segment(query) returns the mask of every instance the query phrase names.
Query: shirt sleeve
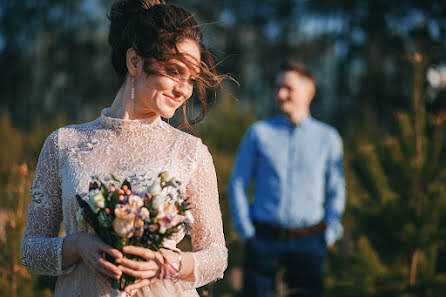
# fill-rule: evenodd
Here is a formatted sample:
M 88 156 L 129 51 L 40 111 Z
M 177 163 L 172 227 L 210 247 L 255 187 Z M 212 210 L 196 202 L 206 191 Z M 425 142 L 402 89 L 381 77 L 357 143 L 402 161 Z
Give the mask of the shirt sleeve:
M 247 189 L 251 180 L 253 177 L 255 170 L 257 156 L 256 141 L 254 129 L 250 128 L 244 137 L 240 146 L 236 160 L 234 164 L 233 170 L 229 185 L 229 194 L 233 223 L 242 238 L 247 239 L 255 235 L 255 229 L 249 213 L 249 202 L 247 194 Z
M 21 245 L 21 255 L 22 261 L 29 271 L 37 274 L 58 276 L 57 275 L 68 273 L 75 267 L 72 266 L 65 270 L 62 269 L 62 246 L 64 237 L 58 237 L 60 226 L 62 220 L 61 193 L 58 164 L 59 158 L 58 131 L 51 134 L 45 142 L 41 151 L 36 169 L 35 175 L 31 189 L 31 199 L 28 211 L 26 227 Z
M 192 254 L 194 261 L 194 270 L 195 280 L 193 287 L 197 288 L 205 285 L 217 279 L 223 278 L 223 274 L 227 267 L 228 252 L 225 243 L 221 212 L 220 208 L 216 174 L 212 158 L 206 146 L 199 141 L 196 157 L 196 165 L 191 173 L 191 177 L 190 182 L 186 188 L 186 197 L 190 197 L 192 203 L 191 210 L 194 220 L 192 231 L 190 231 L 193 249 Z M 188 282 L 182 281 L 183 287 L 188 287 Z
M 327 227 L 325 234 L 327 245 L 331 245 L 343 235 L 343 228 L 340 221 L 344 210 L 346 197 L 345 184 L 345 179 L 343 167 L 343 149 L 342 140 L 337 131 L 332 139 L 327 163 L 325 179 L 326 177 L 326 189 L 325 212 L 325 220 Z

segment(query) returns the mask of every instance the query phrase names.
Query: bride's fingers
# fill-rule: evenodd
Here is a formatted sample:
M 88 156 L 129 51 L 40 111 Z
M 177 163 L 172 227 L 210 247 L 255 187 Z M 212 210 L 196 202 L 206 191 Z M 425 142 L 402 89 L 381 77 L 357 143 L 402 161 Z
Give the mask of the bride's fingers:
M 111 272 L 105 269 L 98 263 L 100 260 L 99 254 L 98 256 L 91 255 L 93 256 L 89 256 L 85 261 L 85 262 L 92 270 L 97 272 L 99 277 L 100 275 L 103 279 L 102 275 L 108 276 L 114 278 L 116 278 L 114 274 Z
M 98 264 L 102 266 L 105 269 L 113 272 L 114 274 L 119 275 L 121 274 L 121 272 L 117 266 L 109 261 L 105 258 L 105 252 L 104 251 L 103 256 L 102 256 L 98 259 L 97 260 Z M 115 259 L 119 259 L 121 258 L 117 258 Z
M 123 257 L 123 254 L 118 250 L 106 244 L 103 244 L 101 247 L 102 251 L 108 254 L 113 257 L 113 258 L 118 259 Z
M 98 240 L 96 243 L 96 245 L 99 250 L 100 255 L 95 255 L 91 256 L 97 270 L 106 275 L 110 277 L 120 279 L 118 278 L 122 275 L 122 271 L 115 265 L 105 259 L 105 253 L 117 259 L 121 258 L 123 257 L 122 253 L 118 250 L 113 248 L 107 244 Z
M 154 270 L 155 269 L 145 270 L 136 270 L 123 266 L 120 265 L 119 267 L 122 271 L 122 272 L 126 274 L 134 277 L 138 279 L 150 279 L 155 277 L 159 274 L 158 269 Z
M 125 258 L 121 258 L 116 260 L 116 263 L 129 268 L 136 270 L 144 270 L 157 269 L 161 265 L 159 261 L 155 259 L 156 260 L 138 261 L 137 261 Z
M 107 276 L 114 278 L 118 278 L 122 275 L 122 271 L 114 265 L 112 264 L 102 257 L 99 249 L 99 251 L 87 253 L 85 256 L 84 261 L 91 267 L 95 270 L 104 275 Z
M 111 263 L 105 259 L 101 257 L 97 260 L 97 265 L 101 270 L 106 271 L 106 275 L 110 276 L 110 277 L 118 279 L 121 277 L 122 273 L 122 271 L 116 266 Z
M 156 252 L 146 248 L 134 246 L 125 246 L 124 245 L 123 250 L 124 253 L 133 255 L 140 256 L 148 260 L 155 259 L 156 257 Z
M 149 279 L 146 279 L 139 281 L 125 287 L 124 290 L 126 292 L 130 292 L 132 290 L 138 289 L 149 285 L 150 284 L 150 280 Z

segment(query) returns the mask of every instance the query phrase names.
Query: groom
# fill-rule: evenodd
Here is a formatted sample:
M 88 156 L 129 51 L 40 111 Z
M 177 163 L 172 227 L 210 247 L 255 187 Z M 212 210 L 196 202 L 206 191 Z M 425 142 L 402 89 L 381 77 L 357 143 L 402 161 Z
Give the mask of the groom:
M 321 296 L 323 280 L 323 267 L 328 245 L 332 245 L 342 234 L 343 230 L 340 220 L 344 209 L 345 199 L 345 185 L 343 169 L 343 154 L 342 141 L 338 133 L 334 128 L 311 117 L 309 110 L 310 104 L 315 94 L 316 79 L 305 65 L 290 62 L 282 64 L 276 79 L 276 96 L 282 113 L 269 119 L 255 123 L 247 132 L 240 146 L 229 187 L 229 192 L 234 225 L 246 243 L 243 296 L 270 297 L 274 296 L 276 275 L 280 267 L 286 268 L 285 278 L 288 288 L 289 296 Z M 254 200 L 250 205 L 246 191 L 251 181 L 255 181 Z

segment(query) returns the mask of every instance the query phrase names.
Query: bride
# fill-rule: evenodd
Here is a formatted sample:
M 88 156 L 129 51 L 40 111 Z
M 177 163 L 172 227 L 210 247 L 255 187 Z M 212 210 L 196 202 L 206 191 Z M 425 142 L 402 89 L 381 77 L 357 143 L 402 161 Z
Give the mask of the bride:
M 99 118 L 89 123 L 64 127 L 57 130 L 48 137 L 41 151 L 32 188 L 26 228 L 22 243 L 22 259 L 25 266 L 33 273 L 58 276 L 54 296 L 111 296 L 115 293 L 106 278 L 120 278 L 123 273 L 136 277 L 137 281 L 124 290 L 131 296 L 198 296 L 196 288 L 222 277 L 227 265 L 227 251 L 224 239 L 215 170 L 211 156 L 206 146 L 197 138 L 174 128 L 159 118 L 170 118 L 180 106 L 183 111 L 185 125 L 188 126 L 186 104 L 196 87 L 204 115 L 206 108 L 205 89 L 217 87 L 221 79 L 216 73 L 210 54 L 202 42 L 200 28 L 191 14 L 182 8 L 157 1 L 131 0 L 121 0 L 113 5 L 109 15 L 111 24 L 108 39 L 111 49 L 112 66 L 123 81 L 111 106 L 103 110 Z M 88 183 L 92 175 L 106 176 L 111 172 L 129 178 L 137 191 L 144 189 L 157 174 L 165 170 L 181 181 L 183 190 L 192 203 L 193 227 L 191 234 L 193 252 L 184 252 L 177 249 L 175 245 L 183 239 L 184 232 L 175 234 L 165 245 L 170 248 L 160 253 L 143 248 L 128 246 L 122 252 L 146 258 L 143 262 L 130 261 L 119 251 L 109 246 L 93 235 L 83 232 L 76 220 L 77 203 L 74 195 L 88 191 Z M 166 263 L 175 263 L 180 271 L 175 276 L 163 277 L 161 270 Z M 58 238 L 59 228 L 63 220 L 66 236 Z M 105 259 L 105 253 L 115 258 L 115 265 Z

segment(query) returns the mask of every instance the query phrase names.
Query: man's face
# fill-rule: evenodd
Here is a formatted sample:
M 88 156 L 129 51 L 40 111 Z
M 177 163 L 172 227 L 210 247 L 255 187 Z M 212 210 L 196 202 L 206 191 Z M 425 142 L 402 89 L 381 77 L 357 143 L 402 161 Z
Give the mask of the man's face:
M 310 79 L 303 76 L 294 71 L 282 71 L 284 72 L 279 72 L 276 78 L 276 97 L 280 106 L 281 111 L 287 115 L 305 113 L 303 112 L 308 112 L 310 104 L 315 92 L 315 88 L 313 83 Z

